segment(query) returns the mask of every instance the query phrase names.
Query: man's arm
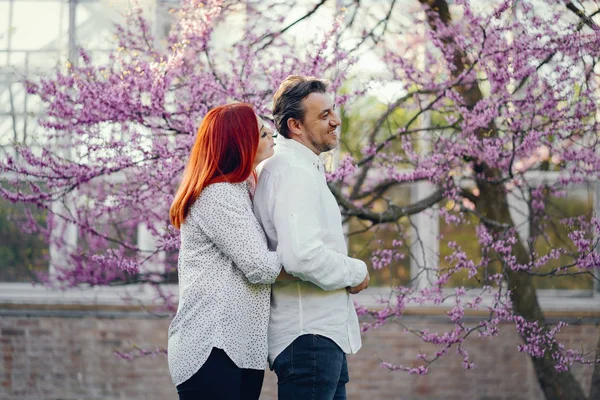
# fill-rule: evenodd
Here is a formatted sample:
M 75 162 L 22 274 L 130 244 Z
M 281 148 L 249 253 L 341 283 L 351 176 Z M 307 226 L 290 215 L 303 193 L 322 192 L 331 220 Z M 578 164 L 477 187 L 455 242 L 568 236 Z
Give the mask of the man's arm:
M 322 239 L 319 191 L 317 184 L 309 172 L 299 168 L 290 168 L 285 171 L 281 171 L 273 177 L 274 181 L 272 189 L 273 222 L 277 231 L 278 243 L 277 249 L 285 269 L 290 274 L 300 279 L 311 282 L 325 290 L 332 290 L 362 285 L 368 275 L 366 265 L 363 261 L 349 257 L 331 250 L 326 247 Z

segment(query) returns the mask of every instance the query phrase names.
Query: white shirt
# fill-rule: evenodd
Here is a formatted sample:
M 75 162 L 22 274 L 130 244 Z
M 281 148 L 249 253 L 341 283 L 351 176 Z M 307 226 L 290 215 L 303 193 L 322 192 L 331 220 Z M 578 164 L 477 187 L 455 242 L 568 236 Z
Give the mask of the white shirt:
M 277 254 L 268 250 L 265 236 L 252 211 L 248 182 L 234 184 L 228 183 L 216 183 L 206 187 L 192 206 L 187 217 L 181 227 L 181 244 L 178 263 L 179 291 L 178 311 L 169 328 L 168 351 L 169 367 L 173 382 L 176 386 L 184 382 L 194 375 L 206 361 L 213 347 L 223 349 L 232 361 L 240 368 L 263 369 L 267 366 L 267 332 L 271 286 L 282 268 Z
M 268 336 L 270 363 L 298 337 L 304 334 L 319 334 L 332 339 L 346 353 L 355 353 L 361 346 L 360 330 L 355 308 L 346 287 L 361 284 L 368 272 L 364 261 L 348 257 L 342 226 L 340 210 L 325 180 L 322 160 L 309 149 L 300 143 L 280 136 L 277 143 L 276 154 L 263 164 L 254 198 L 254 212 L 266 233 L 269 248 L 277 250 L 286 271 L 302 281 L 278 281 L 272 285 L 271 308 Z

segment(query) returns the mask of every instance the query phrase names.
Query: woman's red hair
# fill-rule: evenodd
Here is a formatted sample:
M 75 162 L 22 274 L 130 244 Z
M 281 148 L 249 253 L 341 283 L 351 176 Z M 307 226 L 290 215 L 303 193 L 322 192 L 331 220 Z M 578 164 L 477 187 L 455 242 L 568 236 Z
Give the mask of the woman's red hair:
M 173 225 L 179 229 L 187 216 L 189 210 L 204 188 L 212 183 L 223 182 L 239 183 L 248 179 L 254 170 L 254 163 L 259 141 L 259 130 L 256 115 L 251 105 L 244 103 L 236 103 L 217 107 L 209 111 L 204 118 L 198 130 L 197 137 L 193 147 L 180 184 L 170 209 L 170 219 Z

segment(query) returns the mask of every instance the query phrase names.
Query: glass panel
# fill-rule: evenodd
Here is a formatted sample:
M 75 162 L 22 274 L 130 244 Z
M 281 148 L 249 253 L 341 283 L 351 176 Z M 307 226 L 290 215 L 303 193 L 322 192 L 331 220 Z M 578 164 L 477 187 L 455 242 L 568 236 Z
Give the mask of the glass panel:
M 11 108 L 10 105 L 10 92 L 9 90 L 5 90 L 6 86 L 2 85 L 2 90 L 0 90 L 0 112 L 2 116 L 2 120 L 6 119 L 7 118 L 5 114 L 9 113 Z
M 25 143 L 32 148 L 38 148 L 43 146 L 44 137 L 39 135 L 32 135 L 38 128 L 37 117 L 30 117 L 24 118 L 20 115 L 13 119 L 10 115 L 0 119 L 0 147 L 8 146 L 12 146 L 14 142 Z M 34 151 L 34 154 L 40 154 Z
M 97 50 L 95 51 L 90 51 L 89 54 L 92 61 L 95 65 L 98 65 L 109 64 L 110 59 L 109 58 L 109 52 L 104 50 Z M 109 46 L 104 46 L 107 47 Z
M 78 4 L 76 15 L 76 27 L 77 45 L 87 49 L 92 49 L 100 47 L 104 47 L 114 34 L 112 22 L 110 18 L 111 10 L 107 10 L 105 4 L 89 3 Z
M 22 118 L 18 117 L 13 119 L 13 117 L 9 114 L 8 114 L 0 120 L 0 146 L 12 146 L 13 143 L 20 140 L 22 135 L 20 133 L 22 130 Z
M 570 265 L 576 261 L 574 254 L 578 250 L 568 236 L 570 231 L 582 229 L 578 223 L 570 224 L 565 224 L 563 219 L 573 217 L 581 217 L 585 220 L 589 221 L 593 214 L 593 184 L 587 184 L 569 186 L 566 197 L 560 197 L 550 194 L 545 197 L 545 209 L 550 218 L 542 221 L 531 221 L 531 231 L 535 238 L 533 243 L 535 252 L 541 257 L 548 254 L 552 249 L 562 249 L 566 253 L 555 259 L 551 259 L 539 269 L 538 273 L 548 273 L 559 267 Z M 540 289 L 571 289 L 592 290 L 593 280 L 590 275 L 569 275 L 559 274 L 555 276 L 534 277 L 535 286 Z M 587 238 L 592 238 L 592 234 L 589 229 L 583 228 L 587 232 Z M 581 272 L 577 267 L 568 270 L 574 273 Z
M 8 113 L 13 113 L 18 116 L 22 116 L 24 112 L 24 99 L 25 93 L 23 85 L 20 83 L 13 82 L 15 83 L 8 83 L 6 89 L 5 95 L 1 97 L 1 101 L 4 103 L 0 108 L 3 112 L 4 111 Z
M 392 224 L 382 224 L 373 226 L 370 222 L 362 221 L 357 218 L 352 217 L 347 224 L 349 255 L 364 260 L 368 265 L 371 278 L 370 287 L 408 285 L 410 281 L 410 260 L 408 244 L 406 239 L 410 224 L 407 218 L 402 218 L 398 225 Z M 410 198 L 410 190 L 406 185 L 388 190 L 388 196 L 394 199 L 394 203 L 401 206 L 409 204 Z M 373 210 L 377 212 L 384 211 L 387 206 L 384 200 L 380 199 L 373 203 Z M 372 266 L 381 263 L 384 267 L 377 269 Z
M 61 15 L 67 7 L 64 2 L 47 0 L 34 2 L 26 1 L 15 1 L 14 4 L 12 27 L 13 27 L 12 48 L 24 50 L 28 49 L 55 48 L 60 44 L 60 26 L 57 22 L 61 20 Z M 44 31 L 44 35 L 39 33 Z
M 27 52 L 23 57 L 23 68 L 27 68 L 24 72 L 30 76 L 34 74 L 47 73 L 51 73 L 54 68 L 61 64 L 61 59 L 66 61 L 66 50 L 46 50 L 42 51 L 35 51 Z
M 36 222 L 45 227 L 46 212 L 31 205 L 26 205 L 22 203 L 13 204 L 6 200 L 0 198 L 0 281 L 7 282 L 28 282 L 35 281 L 37 274 L 47 272 L 49 263 L 49 249 L 42 233 L 28 231 L 30 223 L 26 215 L 27 210 Z
M 166 39 L 168 36 L 174 22 L 176 13 L 175 12 L 179 5 L 177 2 L 165 2 L 159 1 L 159 4 L 157 4 L 157 10 L 155 24 L 155 36 L 159 39 Z
M 29 117 L 28 120 L 28 124 L 37 127 L 38 127 L 37 120 L 38 120 L 38 116 L 43 107 L 43 103 L 39 97 L 35 96 L 28 95 L 25 100 L 26 104 L 25 109 Z M 33 125 L 32 124 L 33 121 Z
M 37 130 L 41 129 L 38 124 L 37 116 L 29 114 L 31 115 L 26 118 L 23 118 L 21 123 L 17 124 L 19 135 L 20 140 L 28 146 L 29 150 L 32 150 L 34 155 L 40 156 L 42 148 L 48 144 L 47 138 L 46 136 L 37 134 Z
M 10 27 L 10 5 L 8 1 L 1 1 L 0 4 L 0 51 L 7 49 L 8 45 L 8 38 Z M 5 65 L 5 60 L 2 59 L 1 52 L 0 55 L 0 61 L 4 61 L 0 65 L 1 66 Z

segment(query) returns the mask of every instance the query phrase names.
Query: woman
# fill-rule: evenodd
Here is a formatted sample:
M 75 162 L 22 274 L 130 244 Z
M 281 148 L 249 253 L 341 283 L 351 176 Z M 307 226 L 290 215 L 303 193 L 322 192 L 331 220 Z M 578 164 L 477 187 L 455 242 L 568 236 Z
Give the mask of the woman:
M 282 268 L 276 252 L 268 251 L 265 235 L 253 214 L 250 193 L 256 182 L 255 166 L 273 154 L 273 131 L 267 127 L 248 104 L 238 103 L 218 107 L 209 111 L 202 122 L 179 188 L 170 210 L 171 222 L 182 232 L 178 266 L 179 286 L 179 304 L 177 313 L 169 328 L 168 355 L 169 368 L 181 400 L 198 399 L 258 399 L 262 385 L 267 357 L 267 331 L 270 303 L 270 284 L 274 282 Z

